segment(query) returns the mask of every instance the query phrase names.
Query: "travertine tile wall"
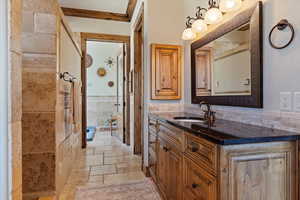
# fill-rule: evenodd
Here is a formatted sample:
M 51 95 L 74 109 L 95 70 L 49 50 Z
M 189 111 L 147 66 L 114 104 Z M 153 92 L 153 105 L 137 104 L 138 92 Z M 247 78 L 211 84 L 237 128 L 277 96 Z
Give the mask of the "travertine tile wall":
M 96 97 L 88 96 L 87 99 L 87 118 L 88 126 L 103 127 L 109 127 L 109 125 L 107 121 L 112 118 L 110 117 L 113 115 L 117 115 L 117 108 L 115 105 L 117 101 L 117 97 L 115 96 L 102 96 Z
M 22 110 L 22 62 L 21 37 L 22 15 L 21 13 L 22 5 L 22 0 L 10 0 L 10 11 L 9 17 L 10 21 L 9 38 L 10 43 L 9 46 L 9 61 L 10 65 L 9 72 L 9 104 L 9 135 L 11 143 L 12 159 L 11 157 L 12 167 L 12 193 L 11 195 L 13 200 L 22 200 L 22 130 L 21 126 Z
M 72 169 L 73 164 L 76 159 L 78 151 L 81 147 L 81 119 L 81 85 L 81 56 L 75 47 L 64 26 L 60 24 L 59 31 L 59 65 L 57 71 L 59 73 L 68 72 L 77 78 L 73 84 L 60 80 L 57 81 L 58 91 L 57 95 L 56 116 L 56 187 L 56 195 L 59 196 L 63 187 L 66 183 Z M 72 107 L 74 102 L 74 108 Z
M 60 45 L 61 41 L 60 39 L 62 26 L 60 25 L 61 21 L 61 15 L 57 0 L 23 0 L 23 19 L 22 40 L 23 60 L 22 64 L 23 68 L 22 80 L 23 106 L 22 123 L 23 137 L 22 141 L 23 145 L 22 151 L 23 155 L 23 200 L 33 200 L 43 196 L 58 195 L 68 177 L 73 162 L 76 158 L 76 152 L 81 146 L 81 129 L 80 120 L 81 110 L 80 93 L 81 89 L 80 76 L 80 65 L 73 68 L 66 62 L 62 62 L 61 55 L 67 49 L 62 49 Z M 70 72 L 78 78 L 73 90 L 71 84 L 58 79 L 57 73 L 66 71 Z M 73 120 L 73 112 L 76 112 L 76 119 Z M 75 101 L 76 109 L 73 109 L 73 101 Z
M 50 194 L 54 194 L 55 190 L 55 125 L 56 93 L 57 89 L 56 84 L 56 18 L 57 8 L 54 0 L 23 0 L 23 20 L 22 39 L 23 61 L 23 76 L 22 80 L 23 84 L 22 90 L 23 96 L 23 115 L 22 123 L 23 137 L 22 141 L 23 145 L 23 199 L 35 199 L 41 195 Z

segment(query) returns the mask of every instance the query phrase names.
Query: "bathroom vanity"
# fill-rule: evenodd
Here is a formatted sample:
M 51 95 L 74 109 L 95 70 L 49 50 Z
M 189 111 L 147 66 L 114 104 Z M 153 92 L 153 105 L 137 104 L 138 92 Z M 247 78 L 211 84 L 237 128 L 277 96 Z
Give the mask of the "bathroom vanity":
M 176 117 L 188 118 L 200 116 L 184 113 L 158 113 L 160 114 L 149 114 L 149 172 L 159 189 L 163 198 L 167 200 L 286 200 L 294 200 L 297 198 L 298 178 L 298 142 L 299 134 L 285 131 L 277 130 L 224 120 L 217 120 L 213 127 L 209 127 L 203 122 L 193 122 L 179 120 L 175 120 Z

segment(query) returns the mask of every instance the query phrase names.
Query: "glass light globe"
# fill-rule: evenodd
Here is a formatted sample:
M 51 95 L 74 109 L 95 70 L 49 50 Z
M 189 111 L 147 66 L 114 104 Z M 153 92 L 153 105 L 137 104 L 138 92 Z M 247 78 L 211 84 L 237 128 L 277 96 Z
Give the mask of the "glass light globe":
M 199 19 L 195 21 L 192 25 L 192 30 L 197 33 L 204 32 L 207 30 L 207 24 L 203 21 L 205 20 Z
M 214 24 L 218 23 L 222 20 L 223 16 L 221 11 L 217 8 L 212 8 L 208 10 L 205 16 L 205 23 L 210 24 Z
M 192 28 L 189 28 L 185 29 L 182 35 L 182 39 L 185 40 L 192 40 L 196 38 L 196 34 L 193 32 Z
M 241 8 L 242 4 L 242 1 L 240 0 L 221 0 L 220 5 L 220 10 L 223 12 L 229 12 L 236 11 Z

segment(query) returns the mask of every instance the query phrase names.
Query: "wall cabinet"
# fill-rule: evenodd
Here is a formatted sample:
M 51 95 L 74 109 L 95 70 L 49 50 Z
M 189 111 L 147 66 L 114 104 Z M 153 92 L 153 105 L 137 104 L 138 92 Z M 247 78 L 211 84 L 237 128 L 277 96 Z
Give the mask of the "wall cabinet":
M 296 159 L 297 157 L 296 150 L 297 143 L 293 141 L 273 142 L 265 143 L 234 145 L 222 146 L 211 142 L 203 138 L 192 135 L 174 127 L 164 122 L 157 120 L 155 125 L 156 129 L 149 127 L 150 134 L 155 136 L 155 147 L 153 147 L 153 140 L 149 143 L 149 160 L 157 159 L 155 173 L 150 173 L 165 200 L 242 200 L 246 199 L 257 200 L 296 200 L 297 196 L 297 181 L 296 177 L 297 165 Z M 155 154 L 151 153 L 152 149 Z
M 182 50 L 181 46 L 171 45 L 166 45 L 152 44 L 151 49 L 152 47 L 152 64 L 151 77 L 152 95 L 152 99 L 157 100 L 164 100 L 181 99 L 181 54 Z

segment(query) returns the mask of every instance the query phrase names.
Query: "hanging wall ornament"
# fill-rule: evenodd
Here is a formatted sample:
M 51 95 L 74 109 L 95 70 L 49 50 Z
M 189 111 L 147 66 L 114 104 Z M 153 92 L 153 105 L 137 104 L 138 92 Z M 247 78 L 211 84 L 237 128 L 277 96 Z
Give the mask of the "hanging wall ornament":
M 110 57 L 105 60 L 105 64 L 111 68 L 114 66 L 115 62 L 113 58 L 111 57 Z
M 109 87 L 113 87 L 114 86 L 114 82 L 113 81 L 109 81 L 108 84 Z
M 93 59 L 91 55 L 89 54 L 87 54 L 85 60 L 85 64 L 86 68 L 87 68 L 91 67 L 93 63 Z
M 107 74 L 107 71 L 103 68 L 99 68 L 97 71 L 98 76 L 103 77 Z

